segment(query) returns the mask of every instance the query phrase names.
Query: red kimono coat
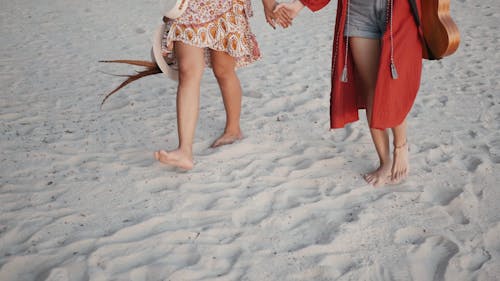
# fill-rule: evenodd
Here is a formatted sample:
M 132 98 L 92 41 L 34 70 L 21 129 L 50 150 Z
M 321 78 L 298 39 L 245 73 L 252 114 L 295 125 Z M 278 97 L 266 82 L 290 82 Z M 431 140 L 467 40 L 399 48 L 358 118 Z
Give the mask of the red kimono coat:
M 382 129 L 395 127 L 403 122 L 410 110 L 413 104 L 420 85 L 420 81 L 422 65 L 422 52 L 421 31 L 415 23 L 408 0 L 393 0 L 392 22 L 392 40 L 390 34 L 390 26 L 387 22 L 386 30 L 382 38 L 382 45 L 380 61 L 374 99 L 372 119 L 369 125 L 373 128 Z M 343 35 L 347 14 L 347 6 L 348 0 L 338 0 L 332 60 L 332 73 L 330 109 L 330 128 L 342 128 L 348 123 L 359 120 L 358 110 L 366 107 L 359 88 L 356 82 L 355 71 L 352 56 L 348 50 L 347 64 L 348 82 L 341 82 L 341 77 L 344 66 L 346 39 Z M 312 11 L 316 11 L 327 5 L 331 0 L 299 0 Z M 392 79 L 390 66 L 391 60 L 391 39 L 393 44 L 393 56 L 398 75 L 397 79 Z

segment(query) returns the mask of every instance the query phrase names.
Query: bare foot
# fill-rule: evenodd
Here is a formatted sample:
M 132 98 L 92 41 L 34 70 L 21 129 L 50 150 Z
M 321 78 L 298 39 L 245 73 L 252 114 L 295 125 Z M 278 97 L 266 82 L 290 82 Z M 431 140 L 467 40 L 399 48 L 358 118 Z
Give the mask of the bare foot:
M 391 183 L 394 184 L 400 183 L 402 181 L 408 176 L 409 168 L 409 160 L 408 145 L 405 140 L 405 143 L 394 147 L 394 160 L 391 171 Z
M 392 163 L 388 162 L 390 163 L 382 164 L 381 163 L 380 167 L 376 170 L 370 173 L 363 175 L 363 177 L 367 182 L 375 187 L 379 187 L 382 186 L 390 181 L 391 177 L 391 169 Z
M 169 165 L 170 165 L 181 168 L 187 170 L 189 170 L 193 168 L 194 164 L 191 156 L 188 155 L 182 151 L 178 149 L 177 150 L 169 151 L 169 152 L 162 150 L 160 150 L 154 153 L 155 159 L 162 163 Z
M 215 140 L 211 146 L 211 148 L 215 148 L 220 146 L 234 143 L 234 142 L 242 139 L 244 137 L 243 136 L 240 131 L 238 134 L 228 133 L 224 132 L 226 133 L 222 134 L 219 138 Z

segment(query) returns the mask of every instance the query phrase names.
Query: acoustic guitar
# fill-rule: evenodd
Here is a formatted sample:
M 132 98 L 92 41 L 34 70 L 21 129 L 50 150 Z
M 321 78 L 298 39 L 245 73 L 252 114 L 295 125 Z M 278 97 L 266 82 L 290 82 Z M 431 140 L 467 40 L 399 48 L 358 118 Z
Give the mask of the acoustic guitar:
M 423 49 L 423 58 L 431 60 L 439 59 L 452 54 L 457 50 L 460 43 L 460 34 L 457 26 L 451 17 L 450 12 L 450 0 L 416 0 L 421 2 L 422 16 L 421 21 L 419 18 L 415 0 L 409 0 L 411 5 L 413 14 L 417 22 L 417 24 L 422 26 L 424 41 L 425 45 Z

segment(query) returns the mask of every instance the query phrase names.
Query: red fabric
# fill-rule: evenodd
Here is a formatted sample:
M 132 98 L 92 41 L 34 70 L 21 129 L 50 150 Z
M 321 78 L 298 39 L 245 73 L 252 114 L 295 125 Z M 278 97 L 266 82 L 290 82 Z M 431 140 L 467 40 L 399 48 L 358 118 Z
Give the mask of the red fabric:
M 303 4 L 309 8 L 310 10 L 315 11 L 319 10 L 325 6 L 331 1 L 329 0 L 300 0 Z
M 415 23 L 408 0 L 393 0 L 393 35 L 394 59 L 399 78 L 392 80 L 390 68 L 390 56 L 391 52 L 390 43 L 390 28 L 388 24 L 382 39 L 382 48 L 374 99 L 371 127 L 379 129 L 392 128 L 402 123 L 411 109 L 420 85 L 422 62 L 422 45 L 420 37 L 420 32 Z M 354 63 L 349 51 L 348 58 L 348 83 L 340 82 L 340 76 L 344 67 L 345 49 L 346 40 L 343 34 L 346 18 L 347 6 L 347 0 L 338 0 L 332 60 L 332 85 L 330 106 L 331 128 L 342 128 L 348 123 L 359 120 L 358 109 L 366 108 L 360 91 L 356 88 Z M 299 0 L 312 11 L 316 11 L 327 5 L 331 0 Z

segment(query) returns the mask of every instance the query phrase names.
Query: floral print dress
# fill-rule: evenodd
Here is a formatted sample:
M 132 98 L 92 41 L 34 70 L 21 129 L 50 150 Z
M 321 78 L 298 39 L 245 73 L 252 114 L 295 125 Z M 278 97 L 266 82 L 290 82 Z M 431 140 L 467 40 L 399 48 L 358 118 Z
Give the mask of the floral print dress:
M 210 58 L 210 49 L 217 51 L 223 51 L 236 59 L 236 67 L 246 66 L 260 58 L 260 51 L 255 36 L 250 30 L 249 19 L 252 15 L 251 0 L 217 0 L 213 1 L 199 0 L 190 0 L 187 8 L 181 17 L 174 19 L 169 19 L 166 23 L 167 25 L 163 40 L 162 49 L 165 55 L 171 52 L 174 41 L 179 41 L 197 47 L 205 49 L 205 62 L 207 66 L 211 67 Z

